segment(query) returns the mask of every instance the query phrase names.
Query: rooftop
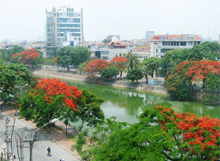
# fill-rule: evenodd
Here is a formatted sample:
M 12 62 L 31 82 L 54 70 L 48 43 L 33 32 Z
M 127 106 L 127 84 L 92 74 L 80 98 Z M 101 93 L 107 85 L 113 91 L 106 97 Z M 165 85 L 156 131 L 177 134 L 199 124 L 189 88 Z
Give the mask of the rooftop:
M 200 36 L 199 35 L 189 34 L 183 34 L 181 35 L 156 35 L 150 40 L 200 40 L 200 41 L 202 40 Z

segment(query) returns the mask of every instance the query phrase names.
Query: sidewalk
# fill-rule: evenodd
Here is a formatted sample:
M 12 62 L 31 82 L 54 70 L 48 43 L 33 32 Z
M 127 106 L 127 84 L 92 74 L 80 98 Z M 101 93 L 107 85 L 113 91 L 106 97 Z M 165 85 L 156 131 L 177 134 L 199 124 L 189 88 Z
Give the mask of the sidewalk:
M 67 138 L 65 132 L 66 128 L 65 124 L 60 121 L 58 121 L 54 124 L 59 128 L 54 128 L 49 131 L 50 130 L 42 129 L 40 130 L 42 133 L 46 135 L 54 141 L 59 144 L 64 148 L 71 153 L 77 158 L 80 160 L 81 160 L 80 157 L 75 150 L 73 152 L 71 149 L 72 145 L 76 145 L 74 144 L 76 143 Z M 14 116 L 15 110 L 15 108 L 11 107 L 7 105 L 6 105 L 2 112 L 4 112 L 12 116 Z M 23 118 L 19 120 L 21 120 L 27 123 L 33 128 L 37 128 L 35 123 L 34 123 L 31 121 L 27 121 Z M 76 134 L 76 131 L 70 127 L 68 127 L 68 134 L 71 135 Z M 19 115 L 15 117 L 18 119 L 19 119 Z

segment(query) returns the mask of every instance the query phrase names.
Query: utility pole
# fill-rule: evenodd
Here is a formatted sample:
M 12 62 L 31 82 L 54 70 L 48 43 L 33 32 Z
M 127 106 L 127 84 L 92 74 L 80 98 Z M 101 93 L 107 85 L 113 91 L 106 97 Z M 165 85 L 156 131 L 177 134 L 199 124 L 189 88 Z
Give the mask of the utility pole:
M 23 150 L 24 146 L 24 142 L 22 137 L 19 138 L 20 146 L 20 161 L 24 161 L 24 154 Z
M 6 159 L 9 160 L 10 156 L 10 149 L 9 151 L 10 145 L 9 131 L 8 128 L 9 126 L 8 125 L 10 121 L 10 120 L 7 116 L 5 119 L 5 124 L 6 130 L 5 135 L 6 133 L 6 138 L 5 139 L 7 151 L 7 155 Z
M 33 152 L 32 153 L 33 149 L 33 145 L 36 140 L 37 132 L 38 131 L 42 128 L 46 126 L 51 123 L 55 123 L 58 119 L 55 118 L 55 119 L 49 121 L 48 123 L 41 127 L 35 130 L 36 129 L 31 129 L 26 127 L 22 128 L 16 130 L 16 133 L 19 138 L 20 144 L 20 161 L 24 161 L 24 155 L 23 150 L 24 146 L 24 142 L 29 142 L 30 154 L 30 161 L 33 161 L 33 154 L 32 156 Z

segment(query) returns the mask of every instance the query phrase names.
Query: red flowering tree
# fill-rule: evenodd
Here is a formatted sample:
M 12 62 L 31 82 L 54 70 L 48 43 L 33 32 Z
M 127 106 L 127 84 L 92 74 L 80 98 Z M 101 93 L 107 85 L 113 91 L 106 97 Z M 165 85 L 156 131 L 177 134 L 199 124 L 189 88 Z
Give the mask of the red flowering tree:
M 104 117 L 104 114 L 100 108 L 100 106 L 103 101 L 102 99 L 97 97 L 90 92 L 85 90 L 79 91 L 76 86 L 69 86 L 66 82 L 62 82 L 58 79 L 41 79 L 33 90 L 29 94 L 25 96 L 21 103 L 20 107 L 21 115 L 28 120 L 32 120 L 37 123 L 37 126 L 42 126 L 48 123 L 51 119 L 56 118 L 61 118 L 67 126 L 71 122 L 75 122 L 81 119 L 82 123 L 80 126 L 80 131 L 83 127 L 85 122 L 87 123 L 87 126 L 95 126 L 99 123 L 103 121 Z
M 12 55 L 12 59 L 11 60 L 12 62 L 23 63 L 27 65 L 32 68 L 36 67 L 40 67 L 42 63 L 42 56 L 38 53 L 36 49 L 29 49 L 27 50 L 26 50 L 21 53 L 17 53 Z
M 37 123 L 37 126 L 41 126 L 49 122 L 52 118 L 59 117 L 61 113 L 66 109 L 64 108 L 69 108 L 73 110 L 74 111 L 78 111 L 76 102 L 82 94 L 82 92 L 78 90 L 76 86 L 68 86 L 66 82 L 62 82 L 58 79 L 41 79 L 33 90 L 27 95 L 25 97 L 22 101 L 22 105 L 20 109 L 21 113 L 21 115 L 25 117 L 28 120 L 32 120 Z
M 108 63 L 104 60 L 100 59 L 96 59 L 91 61 L 90 61 L 83 70 L 87 72 L 89 77 L 90 77 L 94 78 L 94 74 L 97 73 L 98 73 L 102 70 L 100 69 L 107 68 L 108 68 Z
M 201 117 L 196 115 L 192 113 L 181 113 L 179 114 L 175 112 L 170 108 L 165 107 L 161 106 L 156 106 L 156 111 L 159 119 L 157 121 L 158 125 L 168 134 L 172 127 L 177 128 L 176 133 L 173 133 L 173 137 L 171 139 L 177 143 L 181 143 L 178 147 L 183 152 L 182 156 L 186 156 L 191 159 L 200 160 L 215 160 L 219 159 L 220 153 L 220 119 L 210 118 L 210 116 Z
M 108 63 L 111 65 L 115 66 L 120 72 L 120 79 L 122 77 L 122 73 L 127 67 L 127 61 L 128 61 L 126 57 L 115 57 Z
M 173 161 L 182 160 L 219 160 L 220 152 L 220 119 L 210 118 L 209 116 L 203 117 L 196 116 L 192 113 L 181 113 L 179 114 L 175 112 L 170 108 L 162 106 L 156 106 L 156 108 L 148 109 L 139 116 L 139 122 L 131 125 L 131 127 L 118 130 L 113 133 L 103 141 L 98 142 L 98 146 L 93 151 L 93 160 L 105 160 L 106 157 L 110 160 L 127 160 L 128 157 L 131 160 L 144 160 L 147 158 L 152 158 L 149 160 L 169 160 Z
M 214 81 L 215 79 L 214 79 L 207 84 L 207 82 L 206 82 L 209 77 L 213 77 L 213 74 L 216 78 L 216 79 L 220 79 L 220 62 L 216 61 L 203 60 L 201 61 L 184 61 L 178 64 L 168 77 L 166 81 L 166 83 L 168 87 L 168 92 L 170 96 L 178 100 L 188 100 L 191 96 L 194 91 L 193 84 L 202 84 L 202 88 L 204 89 L 207 87 L 212 86 L 216 86 L 218 89 L 218 82 Z M 217 89 L 214 89 L 211 91 L 208 92 L 212 92 Z

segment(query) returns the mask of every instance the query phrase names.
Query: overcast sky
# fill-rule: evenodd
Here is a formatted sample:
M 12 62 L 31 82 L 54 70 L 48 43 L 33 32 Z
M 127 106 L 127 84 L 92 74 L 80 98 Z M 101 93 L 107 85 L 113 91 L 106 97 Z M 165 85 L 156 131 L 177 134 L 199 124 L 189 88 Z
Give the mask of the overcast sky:
M 150 30 L 155 31 L 155 34 L 198 34 L 204 37 L 210 37 L 214 40 L 217 40 L 220 34 L 220 0 L 0 0 L 0 40 L 9 39 L 13 41 L 20 40 L 36 40 L 44 37 L 45 29 L 45 9 L 51 11 L 52 7 L 69 6 L 73 7 L 75 11 L 80 11 L 82 7 L 84 11 L 84 35 L 86 41 L 90 40 L 93 41 L 102 40 L 108 35 L 115 34 L 120 35 L 122 40 L 128 40 L 136 38 L 145 38 L 145 30 Z

